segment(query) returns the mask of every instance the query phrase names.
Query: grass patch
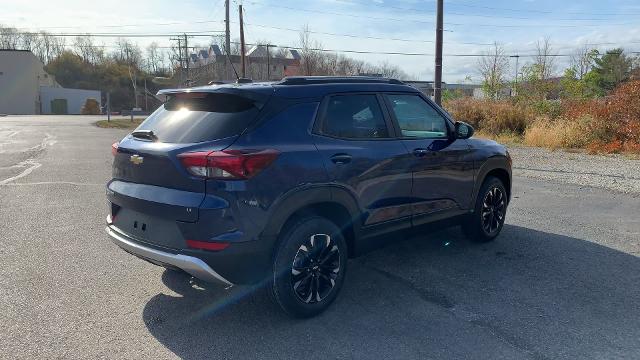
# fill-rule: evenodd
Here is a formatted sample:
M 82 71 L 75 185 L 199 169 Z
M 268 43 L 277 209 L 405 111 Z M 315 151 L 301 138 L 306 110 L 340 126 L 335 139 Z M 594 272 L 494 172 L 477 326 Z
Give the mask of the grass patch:
M 112 121 L 103 120 L 96 122 L 95 125 L 100 128 L 105 128 L 126 129 L 130 129 L 132 130 L 138 127 L 145 119 L 143 118 L 134 118 L 132 122 L 130 118 L 114 119 L 110 120 Z
M 499 143 L 510 146 L 519 145 L 523 145 L 523 136 L 511 131 L 505 131 L 500 133 L 496 135 L 485 131 L 480 130 L 475 132 L 474 136 L 480 138 L 493 140 Z

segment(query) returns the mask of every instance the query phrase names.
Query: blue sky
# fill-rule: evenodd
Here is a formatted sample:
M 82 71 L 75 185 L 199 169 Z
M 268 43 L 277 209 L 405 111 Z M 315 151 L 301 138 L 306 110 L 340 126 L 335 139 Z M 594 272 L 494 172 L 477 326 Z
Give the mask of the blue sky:
M 503 44 L 508 54 L 528 55 L 534 52 L 536 40 L 550 37 L 555 53 L 566 54 L 587 43 L 601 50 L 620 46 L 631 51 L 640 51 L 640 2 L 636 0 L 608 1 L 499 0 L 495 1 L 445 0 L 445 51 L 444 81 L 458 82 L 469 76 L 478 83 L 477 59 L 446 56 L 453 54 L 478 54 L 487 50 L 489 44 L 495 41 Z M 419 53 L 428 54 L 423 56 L 413 56 L 370 54 L 354 54 L 348 55 L 374 63 L 386 61 L 400 66 L 415 78 L 423 80 L 433 80 L 433 63 L 435 22 L 435 2 L 431 0 L 328 0 L 306 1 L 284 0 L 244 0 L 247 41 L 268 40 L 273 44 L 295 46 L 298 41 L 298 32 L 285 29 L 301 29 L 306 23 L 313 32 L 351 35 L 351 37 L 322 34 L 312 34 L 326 49 Z M 105 1 L 83 0 L 60 0 L 56 1 L 30 0 L 3 4 L 0 16 L 0 23 L 24 29 L 63 32 L 176 33 L 186 31 L 218 31 L 224 29 L 224 0 L 113 0 Z M 237 37 L 237 5 L 241 0 L 232 0 L 232 37 Z M 167 36 L 154 39 L 134 39 L 141 47 L 153 40 L 164 46 L 171 44 Z M 566 64 L 566 59 L 560 57 L 557 62 L 558 74 Z M 100 38 L 98 42 L 110 46 L 115 39 Z M 206 45 L 206 38 L 194 38 L 193 43 Z M 521 65 L 531 60 L 523 56 L 520 60 Z M 397 40 L 370 39 L 372 37 Z

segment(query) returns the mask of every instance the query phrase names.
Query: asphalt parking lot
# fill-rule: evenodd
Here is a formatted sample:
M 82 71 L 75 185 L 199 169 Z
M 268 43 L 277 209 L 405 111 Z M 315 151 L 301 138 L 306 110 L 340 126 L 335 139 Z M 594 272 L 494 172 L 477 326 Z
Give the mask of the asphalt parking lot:
M 503 234 L 494 244 L 470 245 L 456 228 L 418 235 L 410 239 L 393 239 L 394 245 L 351 261 L 344 290 L 334 305 L 320 317 L 308 320 L 293 320 L 282 315 L 262 292 L 239 287 L 228 291 L 212 288 L 137 259 L 114 247 L 103 230 L 107 208 L 103 189 L 111 174 L 110 145 L 126 132 L 93 127 L 94 117 L 33 117 L 0 117 L 0 358 L 228 358 L 329 359 L 340 358 L 527 359 L 586 358 L 593 359 L 640 358 L 640 197 L 602 189 L 515 176 L 514 196 Z

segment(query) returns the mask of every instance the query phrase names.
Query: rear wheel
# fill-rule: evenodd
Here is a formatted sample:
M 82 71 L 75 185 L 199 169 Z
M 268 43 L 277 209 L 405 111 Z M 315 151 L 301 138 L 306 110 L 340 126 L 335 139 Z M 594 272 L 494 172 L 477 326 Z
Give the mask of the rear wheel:
M 474 241 L 481 242 L 486 242 L 494 240 L 500 233 L 503 227 L 506 215 L 508 199 L 507 193 L 503 183 L 498 179 L 494 177 L 488 177 L 483 184 L 478 194 L 473 214 L 471 214 L 463 220 L 462 227 L 463 231 L 467 237 Z
M 312 317 L 324 311 L 336 298 L 343 284 L 347 265 L 347 249 L 345 240 L 340 230 L 333 222 L 318 216 L 309 216 L 297 221 L 293 226 L 289 227 L 281 239 L 279 248 L 274 261 L 274 268 L 272 288 L 272 294 L 275 301 L 286 313 L 294 317 Z

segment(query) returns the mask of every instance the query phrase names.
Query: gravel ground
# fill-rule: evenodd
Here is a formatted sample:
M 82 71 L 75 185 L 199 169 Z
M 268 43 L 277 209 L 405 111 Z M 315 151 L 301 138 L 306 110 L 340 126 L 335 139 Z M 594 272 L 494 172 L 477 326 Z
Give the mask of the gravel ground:
M 541 148 L 525 147 L 510 147 L 509 150 L 513 158 L 513 169 L 514 175 L 529 178 L 586 186 L 595 187 L 618 191 L 623 193 L 640 195 L 640 160 L 633 160 L 620 155 L 603 156 L 569 152 L 559 150 L 553 151 Z

